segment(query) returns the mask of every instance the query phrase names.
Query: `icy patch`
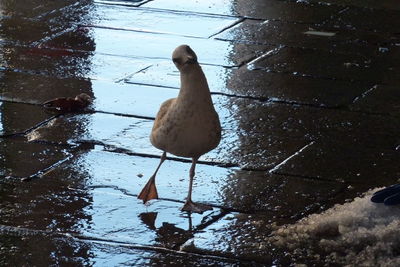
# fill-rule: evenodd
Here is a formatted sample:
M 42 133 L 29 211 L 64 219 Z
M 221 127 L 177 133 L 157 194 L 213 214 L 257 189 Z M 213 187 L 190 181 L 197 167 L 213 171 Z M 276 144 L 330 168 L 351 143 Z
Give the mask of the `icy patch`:
M 292 258 L 297 263 L 303 262 L 316 261 L 328 265 L 333 264 L 363 266 L 400 266 L 400 207 L 389 207 L 382 204 L 377 204 L 370 201 L 371 195 L 376 189 L 365 193 L 364 197 L 355 199 L 352 202 L 341 205 L 337 205 L 321 214 L 314 214 L 299 221 L 296 224 L 281 226 L 276 229 L 268 239 L 267 242 L 277 247 Z

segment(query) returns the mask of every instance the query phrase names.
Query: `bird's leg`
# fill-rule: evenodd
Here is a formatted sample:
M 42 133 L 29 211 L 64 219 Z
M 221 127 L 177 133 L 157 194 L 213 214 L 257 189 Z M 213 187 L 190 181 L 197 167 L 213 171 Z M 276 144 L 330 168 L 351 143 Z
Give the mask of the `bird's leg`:
M 202 213 L 207 210 L 212 210 L 212 207 L 210 206 L 198 203 L 194 203 L 192 200 L 192 189 L 195 172 L 195 168 L 198 158 L 193 158 L 192 160 L 192 164 L 190 170 L 190 178 L 188 195 L 186 199 L 186 201 L 184 205 L 181 209 L 183 211 Z
M 150 200 L 153 199 L 158 199 L 158 195 L 155 183 L 155 178 L 158 171 L 164 161 L 165 161 L 166 157 L 166 152 L 163 152 L 160 162 L 154 173 L 149 179 L 145 186 L 144 186 L 142 190 L 138 196 L 138 199 L 141 199 L 145 203 Z

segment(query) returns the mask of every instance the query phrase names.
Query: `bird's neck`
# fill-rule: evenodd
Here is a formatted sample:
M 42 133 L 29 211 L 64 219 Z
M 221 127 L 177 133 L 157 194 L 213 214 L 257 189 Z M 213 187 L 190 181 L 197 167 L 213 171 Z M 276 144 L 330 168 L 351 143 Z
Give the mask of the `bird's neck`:
M 200 66 L 195 64 L 190 70 L 181 73 L 180 77 L 181 79 L 181 88 L 177 99 L 184 99 L 189 102 L 206 101 L 211 103 L 211 97 L 210 92 L 206 78 Z

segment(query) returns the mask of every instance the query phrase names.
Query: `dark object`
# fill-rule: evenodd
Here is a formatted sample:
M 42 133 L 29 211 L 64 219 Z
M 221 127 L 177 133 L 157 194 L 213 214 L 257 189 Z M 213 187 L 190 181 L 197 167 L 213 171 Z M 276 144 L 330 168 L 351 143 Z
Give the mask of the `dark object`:
M 374 193 L 372 197 L 371 196 L 371 201 L 377 203 L 383 203 L 388 206 L 400 204 L 400 184 L 395 184 L 378 191 Z
M 68 97 L 56 98 L 52 100 L 47 101 L 43 103 L 43 107 L 47 110 L 50 111 L 63 113 L 74 112 L 82 111 L 84 109 L 93 102 L 90 96 L 84 93 L 81 93 L 74 98 Z
M 143 213 L 139 214 L 139 216 L 143 223 L 147 225 L 151 230 L 156 230 L 155 223 L 157 216 L 158 212 L 145 212 L 147 213 Z

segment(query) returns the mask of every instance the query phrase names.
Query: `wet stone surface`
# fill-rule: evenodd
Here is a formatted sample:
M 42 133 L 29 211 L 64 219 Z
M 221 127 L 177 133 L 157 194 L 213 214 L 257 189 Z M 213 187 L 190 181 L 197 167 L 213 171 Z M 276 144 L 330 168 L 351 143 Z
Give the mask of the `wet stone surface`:
M 199 57 L 199 62 L 202 63 L 229 66 L 237 66 L 244 63 L 268 50 L 272 48 L 271 46 L 261 45 L 246 45 L 239 43 L 234 43 L 224 42 L 212 39 L 204 39 L 174 36 L 152 33 L 147 33 L 128 31 L 111 30 L 100 28 L 93 28 L 94 36 L 96 40 L 96 52 L 101 53 L 118 55 L 122 56 L 137 57 L 159 58 L 169 60 L 171 52 L 177 45 L 181 44 L 190 43 L 192 48 L 198 52 L 203 57 Z M 143 40 L 143 42 L 128 42 L 133 39 Z M 208 47 L 213 47 L 213 49 L 208 49 Z
M 171 10 L 185 12 L 195 12 L 216 14 L 223 15 L 230 15 L 234 16 L 239 14 L 234 9 L 235 4 L 229 0 L 211 0 L 201 1 L 191 0 L 187 1 L 183 0 L 178 0 L 173 3 L 167 0 L 159 0 L 155 1 L 150 1 L 142 6 L 147 7 L 161 9 Z
M 400 107 L 397 101 L 399 98 L 400 90 L 399 92 L 398 87 L 392 86 L 379 85 L 372 88 L 362 96 L 356 99 L 355 103 L 350 107 L 356 110 L 362 110 L 367 112 L 376 113 L 392 114 L 398 117 L 400 114 Z
M 38 143 L 27 143 L 21 138 L 14 138 L 12 139 L 3 139 L 0 141 L 1 151 L 1 163 L 4 167 L 1 171 L 2 178 L 1 181 L 5 181 L 8 179 L 17 178 L 25 178 L 33 175 L 40 174 L 41 171 L 45 170 L 60 161 L 67 159 L 70 155 L 69 151 L 64 147 L 60 146 L 48 146 Z
M 330 79 L 336 79 L 350 81 L 359 81 L 356 77 L 367 77 L 366 81 L 378 83 L 383 81 L 387 67 L 378 65 L 375 60 L 367 56 L 356 54 L 344 54 L 311 49 L 286 47 L 278 51 L 274 54 L 262 56 L 253 62 L 252 66 L 257 69 L 263 69 L 276 72 L 290 73 L 314 77 Z
M 399 7 L 391 0 L 378 2 L 351 0 L 329 1 L 232 1 L 228 0 L 186 1 L 122 1 L 117 0 L 75 1 L 32 1 L 23 5 L 8 0 L 1 4 L 0 101 L 0 266 L 88 265 L 99 266 L 240 266 L 293 265 L 297 262 L 286 262 L 273 244 L 266 242 L 277 225 L 290 224 L 353 198 L 372 188 L 398 182 L 400 171 L 398 162 L 400 154 L 399 89 L 400 65 L 396 60 L 400 54 L 398 30 Z M 160 161 L 161 151 L 151 145 L 149 137 L 159 106 L 166 100 L 177 96 L 180 84 L 179 73 L 170 59 L 173 49 L 180 44 L 189 44 L 196 53 L 207 78 L 215 107 L 222 124 L 222 141 L 218 147 L 200 158 L 193 186 L 193 200 L 213 206 L 213 210 L 198 215 L 180 211 L 188 192 L 190 160 L 169 154 L 158 174 L 156 182 L 160 198 L 145 205 L 136 197 Z M 93 98 L 93 103 L 80 113 L 60 114 L 46 112 L 40 104 L 55 97 L 73 97 L 84 92 Z
M 216 36 L 217 39 L 228 40 L 240 40 L 244 42 L 253 43 L 277 45 L 283 45 L 295 47 L 313 48 L 317 45 L 323 50 L 333 50 L 336 52 L 351 53 L 375 56 L 382 54 L 383 51 L 379 52 L 379 47 L 385 47 L 392 48 L 399 39 L 389 33 L 350 29 L 336 27 L 328 24 L 309 24 L 279 21 L 269 20 L 257 20 L 247 19 L 242 22 L 221 33 Z
M 277 173 L 291 175 L 301 174 L 306 176 L 346 182 L 360 184 L 362 189 L 370 188 L 372 184 L 382 185 L 395 183 L 400 174 L 397 162 L 399 154 L 394 148 L 390 149 L 376 149 L 366 148 L 356 143 L 348 144 L 338 144 L 331 141 L 316 142 L 307 147 L 301 154 L 289 160 L 272 172 Z M 368 165 L 368 169 L 363 168 Z M 379 176 L 379 181 L 376 180 Z
M 395 29 L 400 26 L 399 18 L 400 19 L 400 10 L 378 10 L 374 9 L 362 8 L 351 7 L 344 10 L 335 16 L 330 19 L 326 21 L 326 24 L 332 25 L 335 27 L 352 28 L 350 29 L 366 30 L 382 32 L 397 33 Z
M 374 84 L 370 82 L 354 82 L 331 80 L 309 77 L 304 77 L 300 75 L 293 75 L 286 73 L 280 73 L 268 72 L 264 70 L 251 70 L 244 66 L 233 73 L 227 83 L 227 87 L 233 93 L 239 95 L 244 95 L 261 98 L 266 98 L 274 101 L 278 101 L 290 103 L 307 104 L 324 107 L 335 107 L 344 106 L 352 103 L 354 99 L 370 89 Z
M 0 126 L 0 135 L 10 135 L 23 133 L 27 131 L 36 126 L 42 122 L 51 118 L 52 114 L 45 113 L 41 107 L 37 105 L 32 105 L 13 102 L 7 102 L 0 102 L 0 106 L 2 113 L 2 123 Z
M 232 17 L 207 15 L 201 14 L 192 14 L 172 12 L 156 9 L 130 9 L 123 6 L 97 5 L 96 10 L 100 19 L 100 21 L 94 25 L 99 26 L 129 30 L 149 32 L 164 33 L 192 37 L 197 37 L 206 38 L 219 32 L 235 23 L 239 19 Z M 169 21 L 179 21 L 179 27 L 175 27 L 172 29 L 168 25 Z M 141 17 L 141 20 L 134 20 L 133 17 Z M 198 29 L 194 30 L 197 25 L 203 25 Z

